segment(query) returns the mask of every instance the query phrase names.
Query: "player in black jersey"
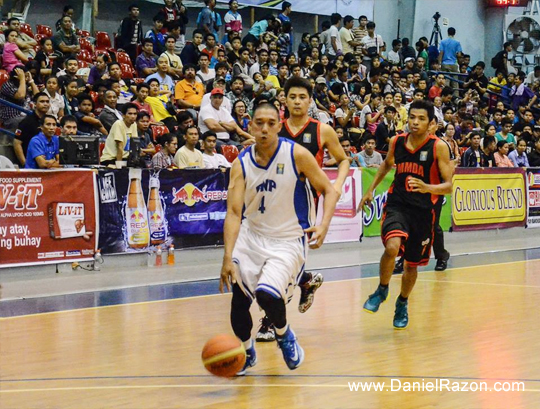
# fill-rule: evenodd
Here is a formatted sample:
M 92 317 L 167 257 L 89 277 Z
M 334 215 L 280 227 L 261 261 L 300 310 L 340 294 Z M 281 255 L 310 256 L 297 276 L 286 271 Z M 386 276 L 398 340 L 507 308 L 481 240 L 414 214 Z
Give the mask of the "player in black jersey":
M 434 107 L 431 102 L 419 100 L 411 103 L 408 122 L 410 133 L 391 137 L 388 155 L 378 171 L 373 182 L 360 202 L 358 212 L 373 201 L 373 191 L 395 164 L 396 170 L 394 180 L 388 192 L 388 198 L 384 208 L 382 231 L 382 238 L 385 250 L 380 262 L 380 283 L 377 289 L 364 304 L 364 310 L 371 313 L 377 312 L 381 303 L 387 299 L 389 283 L 393 273 L 395 258 L 403 253 L 405 261 L 400 294 L 397 299 L 393 324 L 395 329 L 405 329 L 408 324 L 408 298 L 414 286 L 417 276 L 417 267 L 428 264 L 434 231 L 435 208 L 440 196 L 450 193 L 452 189 L 452 172 L 447 145 L 438 138 L 430 134 L 429 126 L 435 121 Z
M 335 131 L 331 126 L 319 122 L 309 117 L 308 112 L 312 96 L 312 86 L 308 80 L 298 77 L 291 77 L 286 83 L 284 88 L 287 100 L 286 102 L 289 113 L 289 117 L 283 122 L 279 136 L 292 140 L 309 150 L 313 155 L 321 168 L 325 149 L 335 158 L 338 165 L 338 175 L 333 185 L 340 196 L 343 184 L 348 175 L 351 160 L 346 156 Z M 298 310 L 302 313 L 306 312 L 313 304 L 315 291 L 323 284 L 323 277 L 321 273 L 315 273 L 304 271 L 298 283 L 301 293 Z M 275 337 L 272 325 L 265 316 L 261 321 L 261 325 L 255 339 L 260 342 L 274 341 Z M 316 202 L 317 209 L 317 193 L 313 192 Z

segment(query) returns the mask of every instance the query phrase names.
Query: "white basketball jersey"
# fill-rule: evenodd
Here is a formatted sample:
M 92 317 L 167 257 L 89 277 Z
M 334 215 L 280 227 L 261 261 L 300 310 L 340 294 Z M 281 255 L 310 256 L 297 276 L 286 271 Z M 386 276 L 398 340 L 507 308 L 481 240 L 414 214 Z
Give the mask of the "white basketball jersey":
M 276 151 L 266 167 L 259 165 L 255 159 L 254 146 L 250 146 L 239 155 L 245 181 L 244 216 L 244 223 L 252 230 L 262 236 L 280 240 L 293 240 L 305 235 L 304 230 L 312 225 L 315 213 L 313 197 L 307 180 L 302 181 L 299 176 L 294 159 L 293 148 L 295 143 L 285 138 L 279 138 L 278 147 Z

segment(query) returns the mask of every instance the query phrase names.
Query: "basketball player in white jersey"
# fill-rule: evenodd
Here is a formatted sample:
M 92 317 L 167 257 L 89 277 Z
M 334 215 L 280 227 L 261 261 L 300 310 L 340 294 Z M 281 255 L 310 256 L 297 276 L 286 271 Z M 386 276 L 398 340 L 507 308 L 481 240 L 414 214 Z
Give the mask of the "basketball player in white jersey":
M 246 364 L 238 375 L 243 375 L 248 368 L 256 365 L 256 352 L 251 334 L 253 323 L 250 311 L 251 304 L 255 299 L 275 326 L 276 339 L 289 369 L 296 369 L 303 362 L 304 352 L 298 343 L 295 334 L 287 323 L 286 306 L 303 271 L 307 253 L 307 233 L 311 233 L 309 248 L 319 248 L 324 241 L 339 195 L 310 153 L 301 146 L 278 136 L 281 125 L 277 109 L 271 104 L 263 104 L 255 108 L 251 130 L 256 140 L 255 144 L 245 149 L 233 163 L 228 192 L 228 206 L 224 229 L 225 251 L 221 273 L 220 291 L 232 284 L 231 323 L 234 332 L 245 345 L 247 355 Z M 309 184 L 325 196 L 322 223 L 318 226 L 313 225 L 314 220 L 313 198 Z

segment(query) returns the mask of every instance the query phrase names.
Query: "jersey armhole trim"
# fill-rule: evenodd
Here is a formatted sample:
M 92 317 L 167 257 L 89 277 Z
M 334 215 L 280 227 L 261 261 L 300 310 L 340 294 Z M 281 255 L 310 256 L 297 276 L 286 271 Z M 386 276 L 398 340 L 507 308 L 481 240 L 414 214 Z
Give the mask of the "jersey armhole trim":
M 294 171 L 297 178 L 299 179 L 299 175 L 297 167 L 295 162 L 294 153 L 294 149 L 295 143 L 290 143 L 291 147 L 290 151 L 292 166 Z

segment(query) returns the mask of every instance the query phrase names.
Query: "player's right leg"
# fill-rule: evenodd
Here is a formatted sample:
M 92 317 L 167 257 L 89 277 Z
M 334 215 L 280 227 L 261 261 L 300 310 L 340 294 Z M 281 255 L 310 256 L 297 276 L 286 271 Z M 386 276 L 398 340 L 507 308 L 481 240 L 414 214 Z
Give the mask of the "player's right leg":
M 257 361 L 256 353 L 253 341 L 251 337 L 251 332 L 253 325 L 252 318 L 249 310 L 251 305 L 252 301 L 242 290 L 238 284 L 233 284 L 233 295 L 231 303 L 231 313 L 230 315 L 232 328 L 235 334 L 243 343 L 246 350 L 246 362 L 242 370 L 236 374 L 240 376 L 245 375 L 247 369 L 256 365 Z

